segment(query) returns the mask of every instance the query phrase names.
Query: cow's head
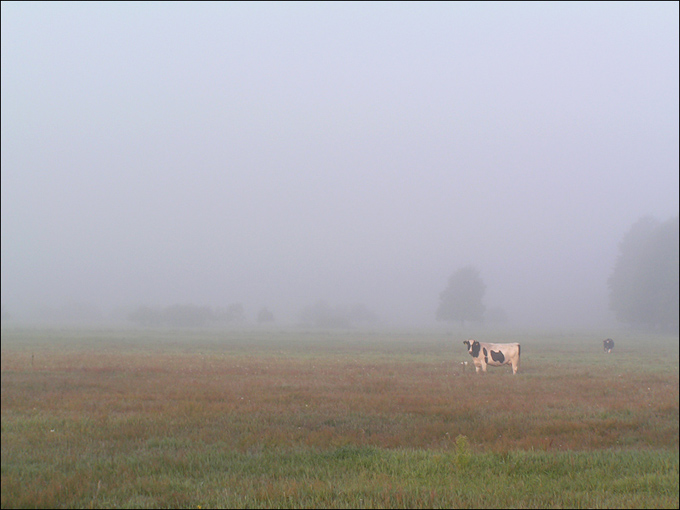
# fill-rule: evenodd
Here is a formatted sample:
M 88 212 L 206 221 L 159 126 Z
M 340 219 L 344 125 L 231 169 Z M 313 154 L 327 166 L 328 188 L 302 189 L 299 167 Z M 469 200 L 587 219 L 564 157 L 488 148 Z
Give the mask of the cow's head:
M 469 354 L 471 354 L 473 358 L 474 357 L 478 357 L 480 350 L 480 344 L 477 340 L 470 339 L 468 340 L 463 341 L 463 344 L 467 347 Z

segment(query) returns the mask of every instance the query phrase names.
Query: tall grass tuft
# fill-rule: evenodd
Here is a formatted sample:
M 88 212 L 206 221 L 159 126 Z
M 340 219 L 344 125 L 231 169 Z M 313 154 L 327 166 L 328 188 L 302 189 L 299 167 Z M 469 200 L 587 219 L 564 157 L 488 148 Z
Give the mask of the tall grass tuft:
M 455 463 L 460 469 L 464 469 L 469 465 L 470 461 L 471 455 L 468 438 L 463 435 L 458 435 L 455 440 L 456 447 L 455 452 Z

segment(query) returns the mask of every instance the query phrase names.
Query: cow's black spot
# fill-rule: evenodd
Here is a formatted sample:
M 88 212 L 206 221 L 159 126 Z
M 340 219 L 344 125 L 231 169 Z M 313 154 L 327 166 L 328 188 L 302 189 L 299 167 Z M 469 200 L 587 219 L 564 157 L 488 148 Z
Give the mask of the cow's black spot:
M 483 348 L 484 359 L 485 363 L 488 363 L 488 353 L 486 348 Z
M 492 350 L 490 350 L 491 358 L 496 362 L 503 363 L 505 359 L 505 357 L 501 351 L 496 352 Z
M 474 341 L 472 345 L 472 357 L 477 358 L 479 355 L 481 345 L 476 341 Z

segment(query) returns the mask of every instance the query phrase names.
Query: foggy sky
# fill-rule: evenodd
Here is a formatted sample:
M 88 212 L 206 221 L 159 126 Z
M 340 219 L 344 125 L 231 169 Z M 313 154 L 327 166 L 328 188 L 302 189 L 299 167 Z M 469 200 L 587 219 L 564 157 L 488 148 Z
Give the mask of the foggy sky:
M 486 284 L 485 306 L 503 308 L 514 324 L 589 326 L 611 322 L 606 281 L 615 266 L 619 242 L 633 223 L 646 214 L 664 220 L 679 213 L 678 2 L 536 3 L 58 3 L 2 2 L 2 77 L 1 288 L 3 308 L 15 315 L 40 307 L 82 302 L 104 310 L 141 305 L 166 306 L 177 303 L 221 306 L 240 301 L 251 318 L 266 305 L 281 322 L 292 320 L 301 308 L 322 299 L 333 305 L 363 303 L 386 321 L 398 324 L 430 324 L 450 274 L 472 263 Z

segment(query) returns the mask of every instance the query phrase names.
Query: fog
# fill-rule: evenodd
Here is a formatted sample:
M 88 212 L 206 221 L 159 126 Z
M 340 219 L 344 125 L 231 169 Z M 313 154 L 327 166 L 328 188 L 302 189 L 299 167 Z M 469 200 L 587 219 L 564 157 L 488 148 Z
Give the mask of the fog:
M 333 305 L 365 304 L 386 325 L 433 325 L 440 295 L 452 273 L 465 265 L 475 265 L 486 285 L 485 306 L 504 309 L 512 325 L 593 327 L 613 324 L 607 286 L 623 235 L 643 215 L 664 220 L 679 213 L 678 2 L 566 3 L 197 3 L 60 3 L 2 2 L 1 288 L 3 311 L 15 318 L 37 318 L 48 309 L 79 306 L 106 318 L 141 305 L 165 307 L 179 302 L 218 307 L 241 302 L 249 321 L 265 305 L 280 323 L 294 323 L 301 308 L 322 300 Z

